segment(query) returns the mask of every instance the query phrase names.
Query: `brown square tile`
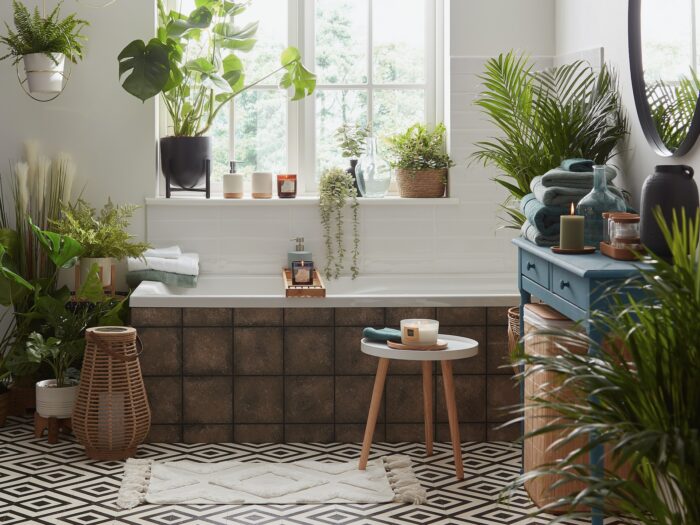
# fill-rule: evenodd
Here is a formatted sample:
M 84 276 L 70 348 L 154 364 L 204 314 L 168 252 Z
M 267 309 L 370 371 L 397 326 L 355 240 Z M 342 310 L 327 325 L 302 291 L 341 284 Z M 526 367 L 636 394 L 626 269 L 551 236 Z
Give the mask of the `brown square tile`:
M 423 419 L 422 376 L 389 376 L 386 382 L 386 419 L 387 423 L 421 423 Z M 389 438 L 389 432 L 387 429 L 387 438 Z
M 507 327 L 501 326 L 488 326 L 486 336 L 487 372 L 490 374 L 507 375 L 512 375 L 514 372 L 510 359 L 508 348 L 508 336 Z
M 267 425 L 259 424 L 234 424 L 234 441 L 237 443 L 251 443 L 255 444 L 270 443 L 280 443 L 284 442 L 284 428 L 282 424 Z
M 398 360 L 391 360 L 388 371 L 389 375 L 413 375 L 422 374 L 422 363 L 418 361 Z
M 457 327 L 453 326 L 441 326 L 440 331 L 446 334 L 469 338 L 475 340 L 479 345 L 478 354 L 472 358 L 461 359 L 453 361 L 453 370 L 455 374 L 484 374 L 486 371 L 487 348 L 486 343 L 486 328 L 482 326 L 473 326 L 469 327 L 461 326 Z M 440 365 L 438 362 L 437 366 L 439 371 Z
M 232 310 L 228 308 L 185 308 L 183 311 L 183 322 L 184 326 L 232 326 Z
M 335 440 L 339 443 L 360 443 L 363 441 L 365 429 L 365 423 L 361 424 L 335 424 Z M 375 432 L 372 439 L 373 442 L 382 442 L 386 440 L 385 424 L 376 424 Z
M 386 325 L 389 327 L 398 329 L 400 325 L 400 321 L 406 319 L 436 319 L 436 309 L 427 307 L 420 307 L 416 308 L 386 308 Z
M 487 430 L 487 441 L 496 441 L 517 442 L 522 436 L 520 423 L 503 426 L 500 424 L 489 423 Z
M 151 420 L 152 424 L 176 424 L 181 422 L 182 412 L 182 381 L 180 377 L 145 377 L 144 382 L 151 411 Z
M 371 400 L 374 381 L 374 377 L 370 376 L 335 376 L 335 419 L 336 423 L 362 423 L 366 422 Z M 384 421 L 384 400 L 382 400 L 378 421 Z
M 190 444 L 203 443 L 208 444 L 225 443 L 229 443 L 233 442 L 233 425 L 228 424 L 226 425 L 207 425 L 185 426 L 183 442 Z
M 178 326 L 171 328 L 140 328 L 138 332 L 143 344 L 143 351 L 140 357 L 140 363 L 142 372 L 144 376 L 153 375 L 179 375 L 182 373 L 181 352 L 181 330 Z
M 180 326 L 182 323 L 182 311 L 178 308 L 131 308 L 130 312 L 131 320 L 131 324 L 135 327 L 161 327 Z
M 422 424 L 400 423 L 387 423 L 386 428 L 386 442 L 393 443 L 405 442 L 418 443 L 424 442 L 424 427 Z
M 274 326 L 283 326 L 283 309 L 279 308 L 236 308 L 234 311 L 234 326 L 246 327 L 263 326 L 269 327 Z
M 511 414 L 513 405 L 520 405 L 520 389 L 519 385 L 515 379 L 509 376 L 494 376 L 487 377 L 487 421 L 494 422 L 508 421 L 518 416 Z
M 507 316 L 507 312 L 510 307 L 488 307 L 487 312 L 487 324 L 490 326 L 507 326 L 508 322 Z
M 234 333 L 234 375 L 277 375 L 283 373 L 283 328 L 235 328 Z
M 155 424 L 157 425 L 152 425 L 146 438 L 146 443 L 182 443 L 182 429 L 181 425 L 163 425 Z
M 366 327 L 371 326 L 380 328 L 385 326 L 385 313 L 383 308 L 335 308 L 335 326 L 347 326 Z
M 284 371 L 286 375 L 333 375 L 333 328 L 311 327 L 286 327 L 284 341 Z
M 460 423 L 483 423 L 486 419 L 486 377 L 475 375 L 454 375 L 455 391 L 455 397 L 458 410 L 458 419 Z M 436 392 L 437 406 L 436 419 L 439 423 L 448 421 L 445 405 L 444 392 L 444 387 L 441 375 L 437 382 L 437 388 Z
M 332 376 L 304 376 L 300 377 L 285 377 L 285 421 L 289 423 L 333 423 L 334 413 L 334 403 L 333 396 L 334 392 Z
M 460 438 L 461 442 L 482 442 L 486 441 L 486 424 L 480 423 L 460 423 Z M 435 440 L 441 442 L 451 442 L 449 424 L 445 423 L 438 423 L 436 427 L 436 435 Z
M 184 377 L 183 402 L 184 409 L 183 414 L 185 424 L 232 424 L 232 379 L 228 377 Z
M 183 328 L 183 335 L 184 345 L 183 349 L 184 373 L 191 375 L 231 375 L 233 370 L 233 355 L 232 328 Z
M 234 378 L 234 420 L 236 424 L 270 424 L 283 422 L 284 392 L 283 377 L 245 376 L 239 376 Z
M 332 424 L 287 424 L 285 427 L 285 443 L 327 443 L 334 442 L 334 428 Z
M 358 327 L 335 327 L 335 373 L 341 375 L 363 374 L 367 375 L 376 373 L 378 361 L 376 357 L 369 356 L 361 352 L 362 328 Z
M 284 311 L 284 326 L 333 326 L 334 320 L 334 312 L 332 308 L 286 308 Z
M 444 308 L 437 308 L 437 319 L 441 325 L 450 326 L 481 326 L 486 325 L 486 307 L 446 307 Z

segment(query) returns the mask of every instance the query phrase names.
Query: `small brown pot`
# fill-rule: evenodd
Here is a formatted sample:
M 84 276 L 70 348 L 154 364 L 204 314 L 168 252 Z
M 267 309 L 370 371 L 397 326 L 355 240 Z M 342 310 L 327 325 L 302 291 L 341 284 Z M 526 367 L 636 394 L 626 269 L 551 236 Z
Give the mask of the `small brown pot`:
M 444 196 L 447 182 L 448 169 L 419 170 L 417 171 L 411 170 L 397 169 L 397 180 L 399 187 L 400 196 L 403 198 L 440 198 Z
M 6 392 L 0 393 L 0 427 L 4 426 L 9 413 L 10 399 L 10 395 L 9 391 L 4 391 Z

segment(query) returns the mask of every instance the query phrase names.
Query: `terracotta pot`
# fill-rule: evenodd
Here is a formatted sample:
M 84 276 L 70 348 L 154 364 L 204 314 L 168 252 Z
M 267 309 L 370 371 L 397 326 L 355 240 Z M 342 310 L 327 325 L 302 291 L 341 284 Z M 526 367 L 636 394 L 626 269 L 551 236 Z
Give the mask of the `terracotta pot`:
M 55 417 L 61 419 L 70 418 L 72 414 L 79 388 L 78 382 L 73 382 L 71 386 L 57 388 L 55 379 L 36 382 L 36 410 L 39 415 L 46 418 L 51 417 Z
M 447 182 L 448 169 L 420 170 L 412 170 L 398 169 L 396 173 L 400 196 L 403 198 L 440 198 L 444 196 Z

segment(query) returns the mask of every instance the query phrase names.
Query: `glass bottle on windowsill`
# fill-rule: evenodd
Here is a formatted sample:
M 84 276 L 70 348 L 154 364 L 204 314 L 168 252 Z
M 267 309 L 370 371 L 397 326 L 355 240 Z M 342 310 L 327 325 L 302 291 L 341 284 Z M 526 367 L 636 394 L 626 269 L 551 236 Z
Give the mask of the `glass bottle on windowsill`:
M 577 209 L 577 214 L 585 217 L 584 236 L 585 245 L 599 248 L 599 244 L 604 240 L 604 232 L 608 222 L 603 218 L 603 213 L 608 212 L 622 212 L 626 211 L 626 205 L 623 199 L 611 191 L 608 187 L 608 183 L 605 165 L 595 165 L 593 174 L 594 182 L 592 191 L 580 200 Z
M 378 153 L 377 139 L 371 135 L 367 140 L 365 151 L 361 157 L 355 169 L 357 182 L 362 197 L 373 198 L 383 198 L 389 189 L 391 181 L 391 170 L 387 162 Z

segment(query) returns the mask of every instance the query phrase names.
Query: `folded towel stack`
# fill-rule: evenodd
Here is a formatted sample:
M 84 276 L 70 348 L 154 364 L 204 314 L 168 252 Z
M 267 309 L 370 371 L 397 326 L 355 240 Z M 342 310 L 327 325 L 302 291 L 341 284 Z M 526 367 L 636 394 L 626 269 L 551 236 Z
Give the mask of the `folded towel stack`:
M 128 258 L 128 265 L 127 282 L 130 287 L 134 288 L 143 281 L 151 281 L 160 282 L 172 286 L 184 288 L 196 288 L 199 271 L 199 254 L 183 253 L 178 245 L 166 248 L 147 250 L 142 258 Z

